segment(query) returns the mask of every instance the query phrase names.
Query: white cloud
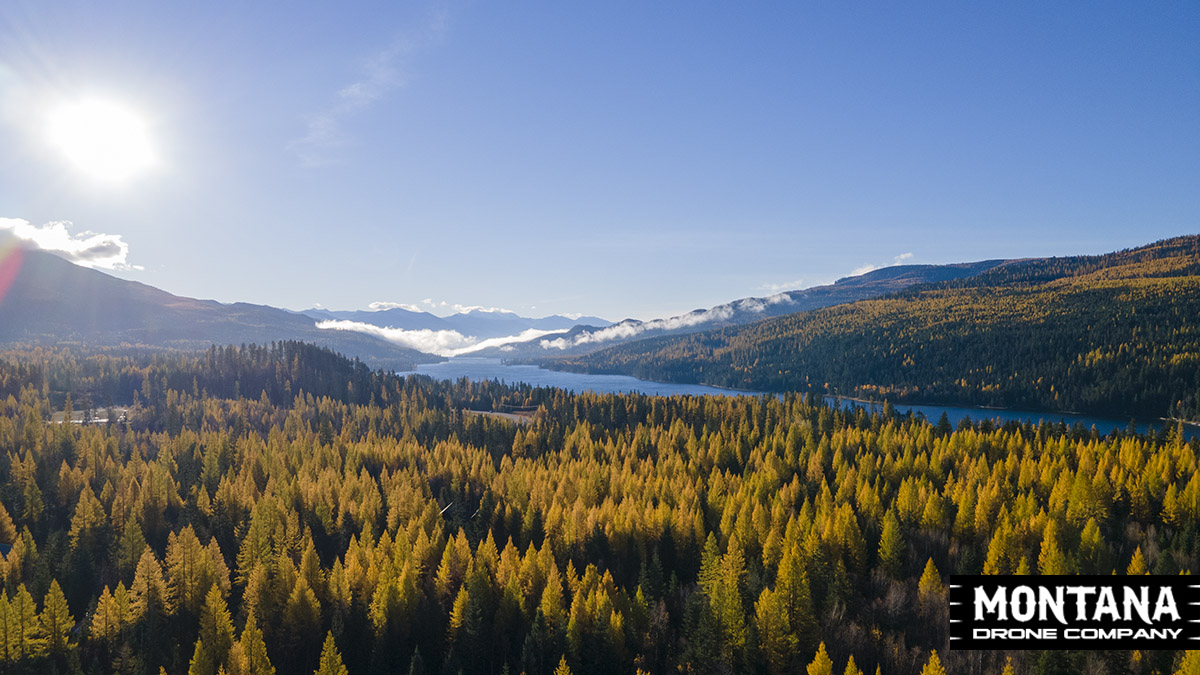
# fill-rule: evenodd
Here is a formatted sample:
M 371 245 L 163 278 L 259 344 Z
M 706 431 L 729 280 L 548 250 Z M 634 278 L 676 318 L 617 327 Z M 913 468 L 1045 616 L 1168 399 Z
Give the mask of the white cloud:
M 778 283 L 765 283 L 758 287 L 761 290 L 765 290 L 773 293 L 777 293 L 782 291 L 799 289 L 803 287 L 804 279 L 795 279 L 797 280 Z
M 515 314 L 513 310 L 505 308 L 476 305 L 465 305 L 457 303 L 449 303 L 444 300 L 440 301 L 436 301 L 431 298 L 426 298 L 421 301 L 421 304 L 433 309 L 447 309 L 457 313 L 464 313 L 472 311 L 478 311 L 488 313 L 504 313 Z
M 459 313 L 464 313 L 473 311 L 477 311 L 487 313 L 502 313 L 515 314 L 515 311 L 509 309 L 496 307 L 488 307 L 476 305 L 468 306 L 458 304 L 454 304 L 450 307 Z
M 347 145 L 351 137 L 342 127 L 346 118 L 378 101 L 394 90 L 406 86 L 409 77 L 404 72 L 408 61 L 414 53 L 438 41 L 445 31 L 449 15 L 442 7 L 433 11 L 422 29 L 412 34 L 403 36 L 376 53 L 365 62 L 360 77 L 337 91 L 330 107 L 308 117 L 304 135 L 289 142 L 287 147 L 297 156 L 304 167 L 317 167 L 338 162 L 337 150 Z
M 400 303 L 384 301 L 369 302 L 368 309 L 372 311 L 379 311 L 391 309 L 404 309 L 409 311 L 418 312 L 424 311 L 419 306 L 406 303 Z
M 477 311 L 487 313 L 498 313 L 515 314 L 514 310 L 498 307 L 490 307 L 479 305 L 466 305 L 444 301 L 436 301 L 431 298 L 426 298 L 421 300 L 419 304 L 402 303 L 389 301 L 381 301 L 371 302 L 367 308 L 372 311 L 377 311 L 398 308 L 416 312 L 424 312 L 442 310 L 443 315 L 445 312 L 462 313 Z
M 643 322 L 629 320 L 591 332 L 583 332 L 571 337 L 562 337 L 552 340 L 541 340 L 539 344 L 544 349 L 557 349 L 562 350 L 579 345 L 631 338 L 647 332 L 675 330 L 732 318 L 736 311 L 762 313 L 768 306 L 792 301 L 787 293 L 779 293 L 765 298 L 747 298 L 704 310 L 700 310 L 677 316 Z
M 17 238 L 45 251 L 53 253 L 83 267 L 116 270 L 142 270 L 141 266 L 130 265 L 127 261 L 129 247 L 121 235 L 105 234 L 86 231 L 74 235 L 69 232 L 72 223 L 68 221 L 53 221 L 37 227 L 22 219 L 0 218 L 0 231 L 7 231 Z
M 376 326 L 361 322 L 333 320 L 317 322 L 316 327 L 322 329 L 355 331 L 372 335 L 396 344 L 423 352 L 445 356 L 458 356 L 493 347 L 499 347 L 513 343 L 530 341 L 548 335 L 565 332 L 529 329 L 518 334 L 482 340 L 472 336 L 466 336 L 454 330 L 433 330 L 429 329 L 409 330 Z
M 859 276 L 883 268 L 884 266 L 869 264 L 865 264 L 852 270 L 848 276 Z M 895 266 L 900 265 L 914 256 L 913 252 L 906 252 L 894 256 L 893 260 L 890 266 Z

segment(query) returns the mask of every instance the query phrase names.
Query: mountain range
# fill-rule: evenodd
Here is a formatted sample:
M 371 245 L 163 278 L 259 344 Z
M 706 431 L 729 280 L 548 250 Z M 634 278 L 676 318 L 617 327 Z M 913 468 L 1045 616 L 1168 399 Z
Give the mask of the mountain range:
M 303 341 L 334 349 L 374 367 L 403 370 L 453 354 L 496 356 L 567 370 L 627 374 L 651 380 L 696 383 L 759 391 L 796 391 L 890 400 L 1200 419 L 1200 236 L 1185 236 L 1107 255 L 984 261 L 949 265 L 894 266 L 843 279 L 829 285 L 740 300 L 666 319 L 610 323 L 597 317 L 522 317 L 509 311 L 473 309 L 445 317 L 398 307 L 376 311 L 287 310 L 261 305 L 192 299 L 76 265 L 45 251 L 18 247 L 0 260 L 0 344 L 133 345 L 197 350 L 209 345 Z
M 896 265 L 841 279 L 832 284 L 785 292 L 763 297 L 750 297 L 668 318 L 645 321 L 627 319 L 607 326 L 579 325 L 561 334 L 512 343 L 480 351 L 478 355 L 531 359 L 537 359 L 586 354 L 617 345 L 644 339 L 694 333 L 729 326 L 748 324 L 769 318 L 881 296 L 917 285 L 974 277 L 1007 261 L 996 260 L 940 265 Z
M 759 391 L 802 391 L 883 400 L 987 406 L 1200 420 L 1200 237 L 1193 234 L 1106 255 L 1010 260 L 975 275 L 913 286 L 888 295 L 699 333 L 660 337 L 621 345 L 586 355 L 543 361 L 549 367 L 588 372 L 627 374 L 658 381 L 700 383 Z
M 272 307 L 245 303 L 227 304 L 178 296 L 148 285 L 122 279 L 77 265 L 42 250 L 18 247 L 11 250 L 4 264 L 10 275 L 10 285 L 0 298 L 0 344 L 76 344 L 92 346 L 142 345 L 183 349 L 201 349 L 213 344 L 269 343 L 273 341 L 299 340 L 325 346 L 380 368 L 409 369 L 418 363 L 439 361 L 439 357 L 424 354 L 365 334 L 317 329 L 312 318 Z
M 75 344 L 95 346 L 135 345 L 189 350 L 204 348 L 212 344 L 241 344 L 296 340 L 327 347 L 379 368 L 405 370 L 444 358 L 434 353 L 413 349 L 402 342 L 363 330 L 332 330 L 321 327 L 325 321 L 347 322 L 355 328 L 375 327 L 409 331 L 453 332 L 463 339 L 491 339 L 519 335 L 526 331 L 564 331 L 578 325 L 605 326 L 610 322 L 597 317 L 570 318 L 558 315 L 530 319 L 509 311 L 473 309 L 445 317 L 399 308 L 371 311 L 338 311 L 311 309 L 300 312 L 249 303 L 223 303 L 174 295 L 158 288 L 77 265 L 49 252 L 17 244 L 8 237 L 0 251 L 9 251 L 0 262 L 0 344 Z
M 516 335 L 531 329 L 542 331 L 566 331 L 577 326 L 605 327 L 612 323 L 599 317 L 583 316 L 572 318 L 560 315 L 555 315 L 539 318 L 528 318 L 507 310 L 497 309 L 473 309 L 442 317 L 426 312 L 397 307 L 388 309 L 372 310 L 334 311 L 318 308 L 304 310 L 300 313 L 320 321 L 347 321 L 366 324 L 382 328 L 410 330 L 455 331 L 464 336 L 486 339 Z
M 647 321 L 628 319 L 615 324 L 595 316 L 528 318 L 509 311 L 474 308 L 444 317 L 404 307 L 343 311 L 318 308 L 296 311 L 247 303 L 224 303 L 178 296 L 153 287 L 80 266 L 37 248 L 19 247 L 8 258 L 6 268 L 12 283 L 0 299 L 0 344 L 83 344 L 99 346 L 137 345 L 196 350 L 212 344 L 268 343 L 273 341 L 298 340 L 325 346 L 378 367 L 405 369 L 456 354 L 518 358 L 579 355 L 642 338 L 685 334 L 719 327 L 745 324 L 771 317 L 887 294 L 917 284 L 970 277 L 1003 263 L 998 260 L 950 265 L 910 265 L 889 267 L 827 285 L 758 298 L 746 298 L 678 316 Z

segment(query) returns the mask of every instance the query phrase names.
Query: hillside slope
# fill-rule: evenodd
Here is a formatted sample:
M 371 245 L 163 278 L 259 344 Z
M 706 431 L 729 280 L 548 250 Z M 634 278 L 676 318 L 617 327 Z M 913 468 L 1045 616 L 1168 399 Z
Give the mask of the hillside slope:
M 612 325 L 600 326 L 577 326 L 562 335 L 545 337 L 483 351 L 479 355 L 537 359 L 548 355 L 555 356 L 587 354 L 619 344 L 656 337 L 694 333 L 721 327 L 747 324 L 768 318 L 885 295 L 919 284 L 969 278 L 1002 264 L 1002 259 L 946 265 L 897 265 L 838 280 L 832 284 L 779 293 L 768 297 L 750 297 L 668 318 L 643 321 L 628 319 Z
M 439 359 L 362 334 L 318 330 L 312 318 L 271 307 L 244 303 L 227 304 L 176 296 L 146 284 L 120 279 L 98 271 L 80 267 L 51 254 L 36 250 L 24 250 L 16 276 L 0 301 L 0 343 L 59 344 L 77 342 L 96 346 L 130 344 L 193 349 L 215 344 L 266 343 L 283 340 L 298 340 L 317 344 L 360 359 L 376 367 L 398 368 Z
M 643 341 L 548 364 L 563 369 L 630 374 L 647 379 L 699 383 L 766 391 L 795 390 L 879 399 L 1153 416 L 1181 414 L 1190 419 L 1200 418 L 1200 238 L 1190 235 L 1108 255 L 1011 261 L 971 278 L 914 287 L 893 295 L 704 333 Z

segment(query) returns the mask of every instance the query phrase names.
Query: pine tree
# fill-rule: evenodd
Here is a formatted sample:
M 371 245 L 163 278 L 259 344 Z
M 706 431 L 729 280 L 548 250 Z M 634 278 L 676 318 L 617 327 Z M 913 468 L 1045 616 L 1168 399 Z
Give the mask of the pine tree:
M 47 650 L 53 655 L 59 655 L 66 652 L 71 632 L 75 622 L 71 615 L 66 598 L 57 580 L 52 580 L 43 602 L 43 609 L 39 618 L 46 641 Z
M 905 544 L 900 530 L 900 526 L 894 511 L 889 510 L 885 517 L 878 551 L 879 555 L 880 565 L 884 572 L 893 578 L 900 578 L 903 571 Z
M 113 646 L 122 627 L 120 623 L 120 613 L 117 602 L 106 585 L 97 602 L 96 608 L 89 624 L 89 635 L 92 640 L 104 643 L 109 646 Z
M 852 654 L 849 658 L 843 674 L 844 675 L 863 675 L 863 671 L 856 666 L 853 655 Z
M 340 653 L 337 648 L 332 632 L 328 632 L 323 645 L 320 658 L 319 666 L 315 672 L 315 675 L 348 675 L 348 672 L 343 663 Z
M 1058 526 L 1054 520 L 1050 520 L 1044 530 L 1040 553 L 1038 559 L 1038 570 L 1041 575 L 1059 575 L 1070 574 L 1067 559 L 1058 542 Z
M 200 617 L 199 633 L 192 659 L 189 666 L 188 675 L 216 675 L 218 670 L 228 666 L 231 648 L 233 647 L 233 628 L 229 612 L 219 588 L 213 584 L 208 592 Z
M 246 624 L 235 647 L 237 667 L 233 667 L 234 659 L 231 655 L 231 666 L 229 675 L 275 675 L 275 670 L 269 659 L 262 633 L 258 627 L 256 618 L 254 614 L 250 614 L 247 618 Z
M 572 675 L 572 672 L 566 661 L 565 656 L 563 656 L 560 660 L 557 666 L 554 671 L 554 675 Z
M 170 598 L 162 568 L 152 550 L 145 548 L 142 552 L 136 566 L 133 583 L 130 590 L 131 596 L 131 620 L 136 621 L 148 620 L 152 626 L 158 621 L 171 613 Z
M 803 558 L 800 544 L 794 541 L 785 551 L 778 570 L 775 592 L 786 611 L 789 626 L 797 638 L 797 648 L 805 652 L 814 648 L 816 629 L 809 579 Z
M 921 671 L 921 675 L 946 675 L 946 672 L 941 663 L 936 650 L 932 650 L 928 661 Z
M 925 597 L 939 596 L 944 592 L 944 588 L 940 574 L 933 562 L 932 558 L 929 558 L 923 572 L 918 584 L 918 591 L 920 596 Z
M 4 508 L 3 504 L 0 504 L 0 544 L 12 545 L 16 541 L 18 534 L 14 523 L 8 511 Z
M 1126 574 L 1132 576 L 1148 574 L 1145 560 L 1139 545 L 1135 550 L 1130 563 L 1127 568 Z
M 773 674 L 789 672 L 792 657 L 795 652 L 797 643 L 788 620 L 786 609 L 780 599 L 779 595 L 765 587 L 755 605 L 755 624 L 759 640 L 760 652 L 769 672 Z
M 11 601 L 9 616 L 9 626 L 13 636 L 13 653 L 17 661 L 41 655 L 44 651 L 45 643 L 34 600 L 24 584 L 18 584 L 17 591 Z
M 833 664 L 826 650 L 825 643 L 821 642 L 812 662 L 809 663 L 806 669 L 808 675 L 832 675 L 833 671 Z

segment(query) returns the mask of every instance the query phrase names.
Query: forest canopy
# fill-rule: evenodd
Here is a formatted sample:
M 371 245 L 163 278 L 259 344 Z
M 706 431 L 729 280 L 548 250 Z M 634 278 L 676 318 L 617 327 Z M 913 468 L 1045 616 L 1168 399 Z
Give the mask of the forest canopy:
M 0 576 L 0 666 L 7 672 L 190 673 L 633 673 L 917 673 L 1192 672 L 1196 655 L 1167 652 L 968 652 L 947 650 L 946 584 L 949 574 L 1175 574 L 1194 570 L 1200 553 L 1198 445 L 1169 430 L 1154 437 L 1052 425 L 936 424 L 885 410 L 837 409 L 803 397 L 714 397 L 572 394 L 559 390 L 389 375 L 306 344 L 285 343 L 264 347 L 223 347 L 203 353 L 35 350 L 0 353 Z M 127 416 L 93 424 L 51 423 L 55 409 L 128 405 Z M 527 425 L 466 412 L 515 406 L 536 410 Z

